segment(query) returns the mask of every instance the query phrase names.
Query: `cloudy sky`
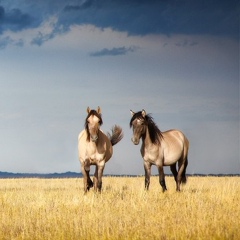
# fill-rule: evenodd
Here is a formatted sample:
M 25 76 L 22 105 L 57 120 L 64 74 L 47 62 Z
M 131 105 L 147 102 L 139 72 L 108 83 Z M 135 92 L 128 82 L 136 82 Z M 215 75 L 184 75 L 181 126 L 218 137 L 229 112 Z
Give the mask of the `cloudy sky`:
M 79 132 L 83 129 L 87 106 L 93 108 L 102 107 L 103 123 L 102 129 L 107 133 L 115 123 L 123 127 L 124 139 L 114 147 L 114 155 L 105 167 L 105 174 L 144 174 L 140 146 L 133 145 L 131 141 L 132 130 L 129 128 L 130 110 L 137 111 L 145 109 L 147 113 L 151 113 L 154 120 L 162 131 L 174 128 L 182 130 L 190 140 L 189 165 L 186 173 L 240 173 L 239 146 L 239 6 L 238 0 L 201 0 L 197 1 L 187 0 L 34 0 L 0 0 L 0 146 L 0 171 L 30 173 L 46 173 L 71 171 L 80 172 L 77 150 L 77 140 Z M 153 166 L 153 173 L 157 172 Z

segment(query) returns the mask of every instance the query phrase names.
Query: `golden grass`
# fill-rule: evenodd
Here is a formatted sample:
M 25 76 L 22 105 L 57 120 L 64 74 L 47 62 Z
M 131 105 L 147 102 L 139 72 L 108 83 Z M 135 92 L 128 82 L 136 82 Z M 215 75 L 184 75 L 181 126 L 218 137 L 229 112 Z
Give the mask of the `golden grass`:
M 86 239 L 99 240 L 114 239 L 138 239 L 181 239 L 240 239 L 240 177 L 189 177 L 188 182 L 182 189 L 180 193 L 175 191 L 175 183 L 172 177 L 166 177 L 168 192 L 162 193 L 156 177 L 151 177 L 150 189 L 147 193 L 144 189 L 144 177 L 103 177 L 103 190 L 102 194 L 95 194 L 92 189 L 87 195 L 83 195 L 83 184 L 82 179 L 0 179 L 0 207 L 1 211 L 0 226 L 0 239 L 32 239 L 58 239 Z

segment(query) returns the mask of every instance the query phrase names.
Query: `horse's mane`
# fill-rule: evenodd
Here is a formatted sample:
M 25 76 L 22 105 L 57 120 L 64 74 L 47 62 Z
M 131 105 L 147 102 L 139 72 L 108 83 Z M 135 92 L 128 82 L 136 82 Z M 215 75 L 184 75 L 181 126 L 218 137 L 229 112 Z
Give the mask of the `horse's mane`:
M 88 127 L 88 123 L 87 119 L 92 115 L 94 115 L 99 118 L 99 124 L 102 125 L 103 123 L 102 117 L 100 112 L 99 114 L 96 110 L 91 110 L 88 114 L 85 120 L 85 129 L 87 133 L 87 140 L 90 141 L 90 135 Z
M 139 119 L 143 119 L 145 124 L 147 125 L 151 141 L 154 144 L 161 144 L 161 140 L 163 137 L 162 133 L 158 127 L 153 120 L 153 119 L 150 114 L 148 114 L 144 117 L 142 116 L 142 112 L 140 111 L 136 113 L 135 113 L 130 121 L 130 129 L 132 126 L 132 122 L 137 118 Z

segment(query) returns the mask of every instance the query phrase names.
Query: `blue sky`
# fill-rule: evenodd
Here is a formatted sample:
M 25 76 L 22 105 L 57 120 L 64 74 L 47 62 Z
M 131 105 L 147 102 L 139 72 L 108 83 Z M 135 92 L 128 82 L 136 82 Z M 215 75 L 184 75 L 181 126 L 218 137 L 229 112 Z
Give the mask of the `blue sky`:
M 0 124 L 1 132 L 0 171 L 45 173 L 73 171 L 80 172 L 80 166 L 77 153 L 77 134 L 83 129 L 87 106 L 93 108 L 102 107 L 103 123 L 102 129 L 107 133 L 115 123 L 124 129 L 124 139 L 114 147 L 114 155 L 105 167 L 105 173 L 114 174 L 144 174 L 140 146 L 133 145 L 131 141 L 132 130 L 129 129 L 130 109 L 137 111 L 145 109 L 147 113 L 151 113 L 154 120 L 162 131 L 174 128 L 182 130 L 190 140 L 189 165 L 186 173 L 240 173 L 239 145 L 239 2 L 235 1 L 147 0 L 105 0 L 101 1 L 91 0 L 79 1 L 53 0 L 36 1 L 24 0 L 0 1 Z M 153 166 L 153 173 L 157 172 Z

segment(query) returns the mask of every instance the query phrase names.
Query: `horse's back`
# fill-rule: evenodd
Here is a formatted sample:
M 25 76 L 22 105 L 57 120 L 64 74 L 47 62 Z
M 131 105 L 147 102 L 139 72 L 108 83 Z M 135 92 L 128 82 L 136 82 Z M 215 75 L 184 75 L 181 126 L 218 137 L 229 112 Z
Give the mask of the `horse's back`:
M 166 141 L 173 144 L 182 143 L 188 143 L 188 140 L 184 134 L 179 130 L 175 129 L 172 129 L 164 132 L 162 132 L 163 138 Z

